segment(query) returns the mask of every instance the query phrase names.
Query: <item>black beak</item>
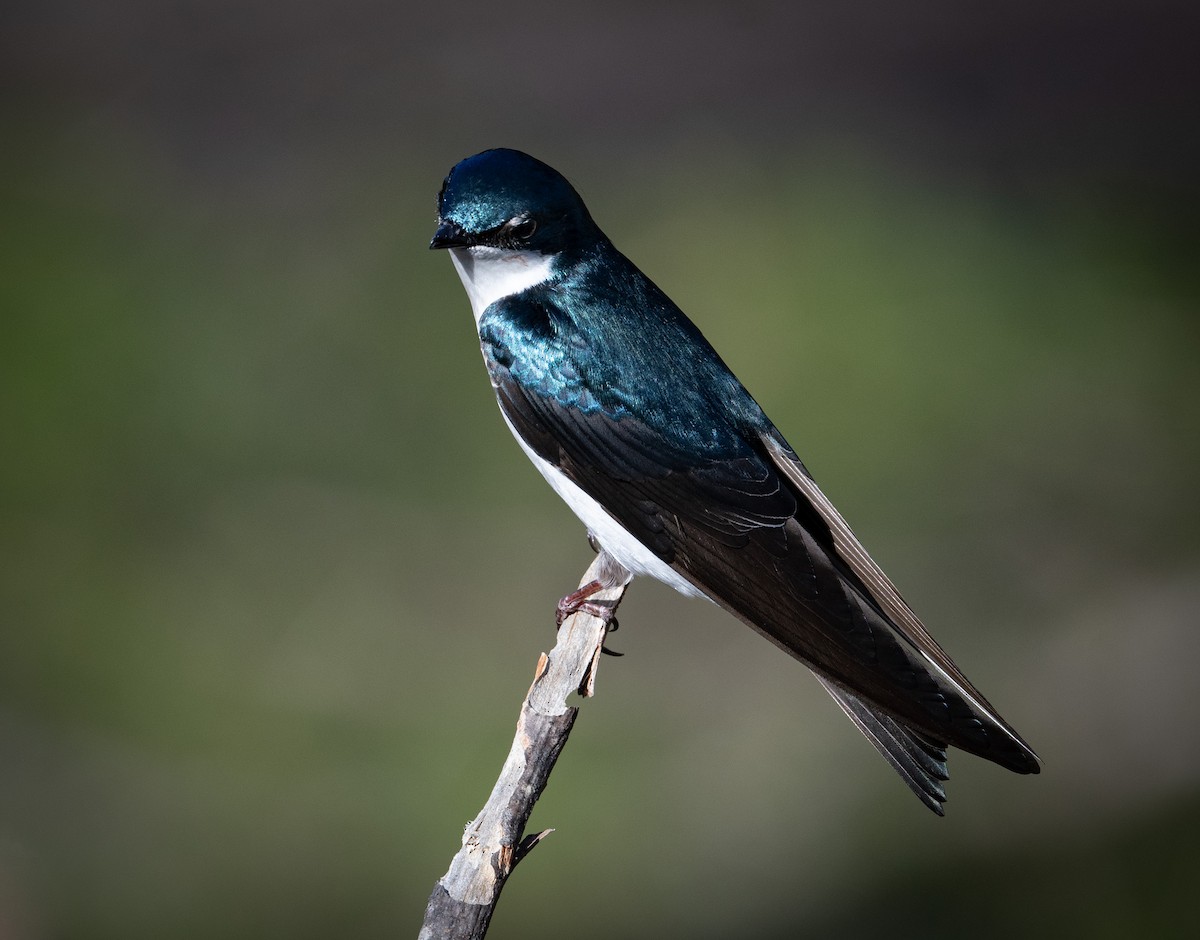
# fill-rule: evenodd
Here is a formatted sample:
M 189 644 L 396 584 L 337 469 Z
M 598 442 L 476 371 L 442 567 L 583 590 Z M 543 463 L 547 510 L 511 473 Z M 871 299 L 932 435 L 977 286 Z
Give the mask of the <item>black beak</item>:
M 458 247 L 468 247 L 473 243 L 470 237 L 456 222 L 439 220 L 439 225 L 429 245 L 429 249 L 438 249 Z

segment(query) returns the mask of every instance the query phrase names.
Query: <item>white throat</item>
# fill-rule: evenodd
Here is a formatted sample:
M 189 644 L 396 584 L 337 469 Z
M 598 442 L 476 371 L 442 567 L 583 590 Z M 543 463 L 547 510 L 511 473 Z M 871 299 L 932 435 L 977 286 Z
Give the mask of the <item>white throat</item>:
M 493 303 L 542 283 L 551 276 L 554 256 L 532 251 L 508 250 L 482 246 L 450 249 L 451 258 L 469 298 L 477 328 L 484 310 Z

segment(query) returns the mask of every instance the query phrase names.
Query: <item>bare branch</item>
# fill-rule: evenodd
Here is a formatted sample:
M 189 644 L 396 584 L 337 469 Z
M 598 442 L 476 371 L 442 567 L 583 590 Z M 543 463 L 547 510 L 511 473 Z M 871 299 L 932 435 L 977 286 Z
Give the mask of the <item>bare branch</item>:
M 464 832 L 462 847 L 432 892 L 419 940 L 464 940 L 484 937 L 504 883 L 516 865 L 553 829 L 526 836 L 523 831 L 572 728 L 578 709 L 567 705 L 567 697 L 574 692 L 591 697 L 607 626 L 603 619 L 581 610 L 564 619 L 553 651 L 540 656 L 532 684 L 522 704 L 512 747 L 490 796 L 480 813 Z M 608 580 L 614 564 L 602 551 L 585 573 L 579 585 Z M 603 587 L 588 598 L 591 603 L 615 611 L 628 586 Z

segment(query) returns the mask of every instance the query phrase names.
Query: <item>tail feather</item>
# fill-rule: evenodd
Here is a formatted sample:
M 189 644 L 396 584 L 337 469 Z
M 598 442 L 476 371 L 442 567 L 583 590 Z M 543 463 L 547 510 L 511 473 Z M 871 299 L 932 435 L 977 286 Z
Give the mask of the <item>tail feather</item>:
M 945 745 L 925 738 L 906 728 L 889 715 L 870 706 L 852 694 L 818 675 L 822 684 L 857 727 L 888 761 L 916 796 L 931 810 L 940 816 L 945 814 L 941 804 L 947 799 L 942 783 L 949 778 L 946 762 Z

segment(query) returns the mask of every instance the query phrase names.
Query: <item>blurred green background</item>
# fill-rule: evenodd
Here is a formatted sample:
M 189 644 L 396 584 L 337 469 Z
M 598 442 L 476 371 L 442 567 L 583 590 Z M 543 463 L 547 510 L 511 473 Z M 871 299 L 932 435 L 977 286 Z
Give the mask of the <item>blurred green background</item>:
M 492 145 L 525 148 L 569 175 L 608 234 L 694 318 L 778 424 L 944 646 L 1045 759 L 1043 776 L 1023 779 L 958 753 L 944 821 L 924 811 L 802 668 L 716 609 L 638 581 L 621 610 L 620 660 L 608 660 L 532 824 L 558 830 L 517 871 L 500 904 L 491 937 L 842 937 L 1185 936 L 1200 875 L 1198 416 L 1198 15 L 1195 3 L 825 4 L 454 4 L 15 0 L 0 15 L 0 296 L 4 319 L 0 358 L 0 938 L 414 936 L 427 897 L 496 776 L 538 654 L 553 642 L 552 607 L 591 559 L 581 528 L 528 465 L 497 416 L 464 295 L 445 255 L 428 252 L 437 188 L 454 161 Z

